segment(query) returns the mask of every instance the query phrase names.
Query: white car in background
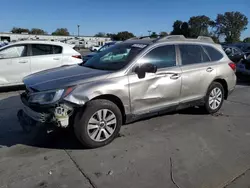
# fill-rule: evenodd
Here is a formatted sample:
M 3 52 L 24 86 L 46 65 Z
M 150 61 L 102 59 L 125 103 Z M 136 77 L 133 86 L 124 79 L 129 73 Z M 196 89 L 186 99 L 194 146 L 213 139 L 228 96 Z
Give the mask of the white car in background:
M 41 71 L 48 69 L 59 67 L 67 65 L 74 65 L 78 64 L 82 62 L 81 54 L 74 50 L 70 45 L 59 42 L 41 41 L 20 41 L 0 48 L 0 87 L 19 85 L 23 84 L 22 80 L 25 76 Z
M 92 46 L 90 49 L 90 51 L 95 52 L 99 50 L 102 46 Z

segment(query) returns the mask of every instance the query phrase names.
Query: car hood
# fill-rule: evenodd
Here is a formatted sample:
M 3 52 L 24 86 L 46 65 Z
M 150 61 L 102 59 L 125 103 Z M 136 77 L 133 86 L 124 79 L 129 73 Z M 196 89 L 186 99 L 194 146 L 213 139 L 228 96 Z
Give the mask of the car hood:
M 68 66 L 57 68 L 51 69 L 30 75 L 26 77 L 25 77 L 23 81 L 26 86 L 34 89 L 40 91 L 50 90 L 64 88 L 70 86 L 81 84 L 93 81 L 101 80 L 106 78 L 111 71 L 107 71 L 88 68 L 83 66 L 76 65 L 74 66 Z
M 87 55 L 85 56 L 89 57 L 92 57 L 98 53 L 95 52 L 93 52 Z

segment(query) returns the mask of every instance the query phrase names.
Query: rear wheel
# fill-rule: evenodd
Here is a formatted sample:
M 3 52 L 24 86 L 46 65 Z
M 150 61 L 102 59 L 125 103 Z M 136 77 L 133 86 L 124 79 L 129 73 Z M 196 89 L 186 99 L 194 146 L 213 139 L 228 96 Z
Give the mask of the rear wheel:
M 223 103 L 224 99 L 224 90 L 223 86 L 219 83 L 217 82 L 213 82 L 210 86 L 207 92 L 205 99 L 205 108 L 206 112 L 211 114 L 215 113 L 220 110 L 221 107 Z
M 103 146 L 108 144 L 113 141 L 118 134 L 120 130 L 122 123 L 122 116 L 119 108 L 113 102 L 106 100 L 101 99 L 99 100 L 94 100 L 89 102 L 83 112 L 78 112 L 74 123 L 74 127 L 75 133 L 78 139 L 85 147 L 90 148 L 95 148 Z

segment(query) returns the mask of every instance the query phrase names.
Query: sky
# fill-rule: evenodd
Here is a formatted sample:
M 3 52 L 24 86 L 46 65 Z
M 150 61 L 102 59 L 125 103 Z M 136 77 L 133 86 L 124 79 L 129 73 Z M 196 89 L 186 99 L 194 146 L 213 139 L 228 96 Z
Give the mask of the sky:
M 113 33 L 121 31 L 129 31 L 138 36 L 143 35 L 147 35 L 149 30 L 157 32 L 157 33 L 162 31 L 171 32 L 173 23 L 176 20 L 188 21 L 191 16 L 206 15 L 212 19 L 216 18 L 217 14 L 229 11 L 239 11 L 246 15 L 249 20 L 248 29 L 243 32 L 241 38 L 250 37 L 250 0 L 121 0 L 39 0 L 6 0 L 1 2 L 0 21 L 0 32 L 9 32 L 13 27 L 36 28 L 40 28 L 50 33 L 56 30 L 56 28 L 68 28 L 70 34 L 77 35 L 77 25 L 80 24 L 80 35 L 91 36 L 98 32 Z

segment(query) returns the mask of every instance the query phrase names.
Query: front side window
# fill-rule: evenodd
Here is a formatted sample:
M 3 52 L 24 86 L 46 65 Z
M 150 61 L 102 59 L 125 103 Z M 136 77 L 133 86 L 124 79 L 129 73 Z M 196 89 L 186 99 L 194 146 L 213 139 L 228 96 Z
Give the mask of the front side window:
M 156 65 L 158 69 L 163 68 L 171 67 L 176 66 L 176 57 L 175 46 L 173 45 L 168 45 L 164 46 L 158 47 L 152 50 L 147 54 L 139 60 L 139 64 L 146 63 L 150 63 Z
M 147 45 L 143 44 L 134 44 L 126 43 L 124 44 L 119 44 L 111 47 L 99 53 L 85 63 L 84 62 L 83 66 L 95 69 L 105 70 L 109 70 L 113 71 L 118 70 L 124 67 L 130 63 L 133 58 L 144 49 Z
M 6 48 L 0 51 L 0 59 L 4 59 L 13 58 L 23 57 L 27 56 L 27 46 L 25 45 L 20 45 L 18 46 L 14 46 Z
M 32 44 L 32 55 L 35 56 L 44 55 L 48 55 L 53 54 L 53 50 L 52 45 L 38 44 Z
M 186 65 L 202 63 L 209 62 L 210 60 L 207 54 L 200 45 L 196 45 L 182 44 L 184 45 L 179 45 L 179 47 L 181 55 L 182 65 Z

